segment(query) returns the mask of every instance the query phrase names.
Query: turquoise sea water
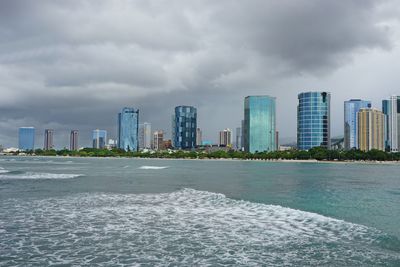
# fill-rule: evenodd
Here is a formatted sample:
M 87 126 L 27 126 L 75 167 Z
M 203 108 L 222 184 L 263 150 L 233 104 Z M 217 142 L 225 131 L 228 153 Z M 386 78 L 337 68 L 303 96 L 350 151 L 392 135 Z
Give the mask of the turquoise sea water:
M 231 161 L 166 160 L 34 157 L 0 157 L 0 266 L 39 266 L 56 265 L 125 266 L 140 265 L 220 266 L 224 265 L 247 266 L 311 266 L 400 266 L 400 165 L 366 164 L 286 163 Z

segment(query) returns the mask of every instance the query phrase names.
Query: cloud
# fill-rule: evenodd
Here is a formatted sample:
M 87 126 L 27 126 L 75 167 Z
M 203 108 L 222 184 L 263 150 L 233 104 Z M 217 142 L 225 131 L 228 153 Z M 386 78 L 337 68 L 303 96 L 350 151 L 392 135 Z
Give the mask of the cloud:
M 278 98 L 278 121 L 278 125 L 290 125 L 280 128 L 282 137 L 295 137 L 296 96 L 299 91 L 331 89 L 332 77 L 349 66 L 362 64 L 372 52 L 383 58 L 397 51 L 398 28 L 396 3 L 391 1 L 252 1 L 167 1 L 68 1 L 35 1 L 7 0 L 0 3 L 0 144 L 16 146 L 16 127 L 33 124 L 41 135 L 45 127 L 56 128 L 58 148 L 68 144 L 68 130 L 78 128 L 82 133 L 81 145 L 90 145 L 90 129 L 106 128 L 113 137 L 116 131 L 116 114 L 124 106 L 140 107 L 142 119 L 153 123 L 153 128 L 169 130 L 171 113 L 175 105 L 190 104 L 198 107 L 200 124 L 206 138 L 216 140 L 218 129 L 239 126 L 243 111 L 243 97 L 252 94 L 271 94 Z M 350 77 L 361 80 L 365 74 L 339 75 L 341 87 L 333 88 L 332 93 L 345 97 L 347 90 L 343 84 L 352 84 Z M 335 133 L 340 133 L 342 125 L 340 120 L 333 127 Z M 362 95 L 364 88 L 352 88 L 354 95 Z M 342 109 L 333 112 L 338 119 L 341 115 Z

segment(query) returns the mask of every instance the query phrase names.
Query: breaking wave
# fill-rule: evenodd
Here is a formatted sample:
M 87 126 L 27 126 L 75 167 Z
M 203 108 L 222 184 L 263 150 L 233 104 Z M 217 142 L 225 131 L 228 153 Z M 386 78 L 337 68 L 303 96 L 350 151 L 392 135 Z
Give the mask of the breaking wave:
M 157 194 L 79 194 L 61 198 L 52 198 L 22 202 L 17 199 L 6 199 L 0 206 L 0 231 L 2 235 L 2 256 L 4 265 L 35 265 L 42 266 L 52 264 L 81 265 L 138 265 L 161 266 L 170 265 L 193 266 L 237 265 L 242 266 L 280 266 L 284 265 L 305 266 L 376 266 L 381 265 L 390 266 L 400 264 L 399 248 L 400 240 L 389 236 L 376 229 L 331 218 L 313 213 L 276 206 L 229 199 L 222 194 L 186 189 L 177 192 Z
M 9 171 L 1 167 L 0 168 L 0 174 L 3 173 L 8 173 Z
M 0 168 L 0 179 L 69 179 L 79 177 L 84 175 L 80 174 L 74 174 L 54 173 L 49 173 L 31 172 L 11 171 L 3 172 Z
M 169 168 L 169 166 L 142 166 L 137 169 L 152 170 L 157 170 Z

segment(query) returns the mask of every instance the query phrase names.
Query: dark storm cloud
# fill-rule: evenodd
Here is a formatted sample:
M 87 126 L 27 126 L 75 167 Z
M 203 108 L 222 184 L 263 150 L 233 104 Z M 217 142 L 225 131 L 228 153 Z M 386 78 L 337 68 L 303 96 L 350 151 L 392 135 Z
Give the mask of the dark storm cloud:
M 115 137 L 116 114 L 124 106 L 140 107 L 142 120 L 152 122 L 154 129 L 169 129 L 171 115 L 174 105 L 189 104 L 198 106 L 200 126 L 204 128 L 206 138 L 216 139 L 216 130 L 227 127 L 233 128 L 241 124 L 243 96 L 263 93 L 278 96 L 278 119 L 292 126 L 281 129 L 281 136 L 295 136 L 295 107 L 296 91 L 288 87 L 300 77 L 327 77 L 350 62 L 360 54 L 379 49 L 389 51 L 393 45 L 394 29 L 385 22 L 399 14 L 390 8 L 396 2 L 358 1 L 170 1 L 32 1 L 10 0 L 0 2 L 0 142 L 8 146 L 16 146 L 16 129 L 20 126 L 35 126 L 41 135 L 44 128 L 56 128 L 58 146 L 66 145 L 68 130 L 78 128 L 82 133 L 81 145 L 89 145 L 90 130 L 96 128 L 108 129 L 111 137 Z M 307 81 L 296 85 L 297 90 L 309 90 Z M 323 90 L 327 88 L 314 88 L 310 90 Z

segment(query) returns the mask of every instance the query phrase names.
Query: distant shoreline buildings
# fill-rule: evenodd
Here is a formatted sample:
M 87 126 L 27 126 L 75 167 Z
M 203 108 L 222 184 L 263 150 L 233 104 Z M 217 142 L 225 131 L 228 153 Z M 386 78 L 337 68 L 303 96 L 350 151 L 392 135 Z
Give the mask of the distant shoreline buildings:
M 240 127 L 236 127 L 235 140 L 231 129 L 227 128 L 219 132 L 218 142 L 215 146 L 211 141 L 203 141 L 203 134 L 197 123 L 197 109 L 192 106 L 175 106 L 172 118 L 171 140 L 165 140 L 165 134 L 164 130 L 151 131 L 151 123 L 147 122 L 139 123 L 139 109 L 124 107 L 118 115 L 117 140 L 107 139 L 107 131 L 97 129 L 92 131 L 92 147 L 98 149 L 110 149 L 117 148 L 127 151 L 175 149 L 190 150 L 214 146 L 224 148 L 224 150 L 234 149 L 251 153 L 275 151 L 281 149 L 291 149 L 287 145 L 280 148 L 278 131 L 276 127 L 276 98 L 268 95 L 258 95 L 244 97 L 243 117 Z M 297 120 L 297 150 L 308 150 L 315 147 L 321 147 L 329 149 L 359 149 L 365 151 L 374 149 L 398 153 L 400 144 L 400 96 L 392 96 L 382 101 L 382 110 L 373 108 L 370 100 L 354 99 L 344 101 L 344 139 L 336 139 L 331 142 L 331 94 L 327 92 L 310 91 L 298 93 Z M 35 150 L 35 127 L 20 127 L 18 131 L 18 148 L 22 151 Z M 43 149 L 48 150 L 54 149 L 54 129 L 45 129 Z M 78 130 L 71 130 L 69 150 L 78 150 Z

